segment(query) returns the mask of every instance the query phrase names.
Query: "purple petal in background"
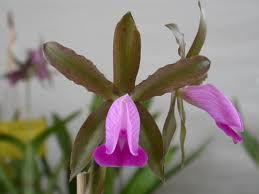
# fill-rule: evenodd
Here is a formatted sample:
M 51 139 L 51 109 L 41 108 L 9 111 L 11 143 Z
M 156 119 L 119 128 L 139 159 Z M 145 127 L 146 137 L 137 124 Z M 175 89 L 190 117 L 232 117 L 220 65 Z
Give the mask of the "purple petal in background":
M 50 78 L 50 74 L 48 69 L 47 68 L 47 64 L 45 59 L 43 55 L 43 51 L 42 51 L 41 47 L 38 49 L 30 51 L 30 63 L 34 66 L 35 70 L 35 73 L 39 80 L 49 79 Z
M 138 145 L 139 141 L 140 124 L 140 120 L 138 111 L 133 101 L 128 94 L 127 94 L 114 101 L 108 112 L 106 120 L 106 140 L 105 145 L 102 145 L 97 148 L 94 153 L 94 157 L 97 163 L 102 166 L 144 166 L 148 160 L 147 155 L 143 149 Z
M 12 71 L 10 72 L 5 75 L 5 76 L 8 80 L 10 84 L 10 85 L 15 86 L 13 85 L 17 84 L 18 81 L 25 80 L 27 78 L 28 78 L 27 68 L 23 68 L 18 70 Z
M 243 128 L 242 121 L 237 111 L 234 106 L 228 98 L 219 90 L 213 85 L 207 84 L 208 85 L 192 86 L 188 86 L 180 90 L 181 95 L 187 102 L 204 110 L 210 114 L 210 115 L 215 121 L 218 127 L 222 129 L 228 136 L 232 137 L 234 143 L 239 143 L 242 139 L 238 132 L 242 132 Z

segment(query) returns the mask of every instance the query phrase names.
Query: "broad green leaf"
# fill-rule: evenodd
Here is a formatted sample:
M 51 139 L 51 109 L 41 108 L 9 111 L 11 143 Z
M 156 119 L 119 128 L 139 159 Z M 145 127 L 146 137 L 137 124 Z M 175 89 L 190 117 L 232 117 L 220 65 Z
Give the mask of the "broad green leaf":
M 137 169 L 133 175 L 132 175 L 127 183 L 122 189 L 120 193 L 123 194 L 136 194 L 136 190 L 138 194 L 143 194 L 147 192 L 153 184 L 157 181 L 162 182 L 157 177 L 153 175 L 149 168 L 145 167 L 146 168 L 141 168 Z M 174 149 L 169 149 L 168 153 L 166 155 L 166 160 L 165 158 L 166 164 L 167 164 L 171 162 L 174 156 L 177 151 L 177 148 L 172 148 Z
M 189 58 L 193 56 L 195 56 L 199 54 L 202 48 L 206 38 L 207 28 L 205 19 L 205 15 L 203 9 L 202 9 L 200 1 L 198 1 L 198 5 L 200 10 L 200 21 L 198 31 L 190 49 L 189 49 L 188 53 L 186 57 Z
M 106 168 L 100 166 L 93 161 L 93 162 L 90 173 L 89 186 L 89 194 L 102 194 L 102 193 L 104 189 L 105 176 L 106 172 Z
M 141 139 L 141 144 L 144 148 L 148 155 L 148 164 L 149 166 L 153 172 L 155 174 L 161 179 L 163 179 L 164 175 L 163 166 L 163 143 L 162 136 L 158 127 L 155 121 L 151 115 L 142 104 L 138 103 L 136 103 L 140 116 L 142 129 L 141 130 L 140 141 Z
M 172 92 L 171 95 L 171 101 L 169 110 L 164 124 L 162 133 L 164 146 L 164 154 L 166 154 L 170 146 L 170 144 L 175 134 L 177 126 L 175 115 L 175 108 L 176 100 L 176 96 L 175 92 Z
M 136 101 L 144 101 L 149 99 L 155 96 L 159 96 L 185 86 L 191 84 L 196 81 L 203 77 L 207 72 L 210 66 L 210 61 L 206 57 L 202 56 L 197 56 L 187 59 L 182 59 L 175 63 L 167 65 L 159 69 L 153 74 L 136 86 L 135 90 L 133 94 L 133 99 Z
M 181 32 L 180 31 L 177 25 L 173 23 L 169 23 L 171 24 L 164 25 L 171 30 L 175 37 L 176 41 L 179 46 L 178 51 L 178 53 L 181 58 L 185 58 L 185 50 L 186 44 L 184 38 L 184 34 Z
M 97 69 L 91 61 L 82 56 L 77 54 L 72 50 L 63 46 L 56 42 L 46 42 L 43 46 L 44 55 L 52 66 L 53 66 L 65 76 L 76 83 L 83 86 L 87 89 L 101 96 L 106 99 L 113 99 L 113 94 L 112 90 L 113 88 L 112 83 L 106 79 L 102 73 Z
M 0 164 L 0 182 L 1 186 L 5 187 L 6 191 L 10 194 L 18 194 L 18 191 L 17 191 L 15 186 L 5 173 L 4 170 Z
M 130 12 L 127 12 L 122 18 L 116 27 L 114 35 L 113 54 L 114 81 L 115 86 L 118 87 L 121 92 L 129 93 L 133 91 L 135 86 L 135 82 L 139 67 L 140 62 L 141 50 L 141 43 L 140 34 L 138 31 L 133 18 Z
M 184 165 L 185 157 L 185 145 L 186 133 L 186 129 L 185 124 L 186 118 L 183 104 L 183 100 L 182 99 L 178 97 L 177 100 L 177 104 L 180 120 L 181 118 L 181 123 L 180 140 L 180 145 L 182 156 L 182 165 Z
M 182 162 L 180 162 L 172 167 L 170 169 L 166 170 L 165 176 L 166 180 L 170 179 L 175 176 L 186 167 L 190 164 L 194 162 L 195 160 L 199 158 L 204 151 L 205 149 L 208 145 L 210 141 L 211 140 L 208 140 L 202 144 L 196 149 L 187 157 L 185 161 L 185 164 L 186 165 L 182 166 Z M 160 181 L 156 180 L 153 185 L 149 187 L 149 190 L 143 194 L 151 194 L 155 192 L 162 184 Z
M 71 172 L 70 181 L 85 168 L 89 163 L 91 161 L 92 153 L 94 150 L 101 142 L 104 138 L 104 129 L 102 128 L 103 124 L 102 124 L 105 118 L 110 107 L 112 102 L 108 101 L 106 101 L 94 112 L 90 114 L 90 115 L 84 123 L 80 129 L 76 137 L 72 150 L 70 164 L 70 168 Z

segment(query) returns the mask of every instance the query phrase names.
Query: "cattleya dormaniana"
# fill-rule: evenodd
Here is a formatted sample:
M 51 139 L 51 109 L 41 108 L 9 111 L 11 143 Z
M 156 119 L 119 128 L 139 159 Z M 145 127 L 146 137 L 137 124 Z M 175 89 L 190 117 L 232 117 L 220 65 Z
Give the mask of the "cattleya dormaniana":
M 165 123 L 162 135 L 154 119 L 144 106 L 144 102 L 154 97 L 173 92 L 180 96 L 180 88 L 185 88 L 200 82 L 206 77 L 210 66 L 210 62 L 206 57 L 195 54 L 193 56 L 183 57 L 177 62 L 164 66 L 149 76 L 147 79 L 136 85 L 135 82 L 139 68 L 141 51 L 141 42 L 140 35 L 133 18 L 129 11 L 122 18 L 117 25 L 114 33 L 113 54 L 113 83 L 105 78 L 105 77 L 94 65 L 91 61 L 56 42 L 48 42 L 44 44 L 43 48 L 45 56 L 53 66 L 69 79 L 102 97 L 104 101 L 95 111 L 90 114 L 80 129 L 75 140 L 71 156 L 71 178 L 73 178 L 82 171 L 86 171 L 90 168 L 92 173 L 102 173 L 106 170 L 96 170 L 96 166 L 100 165 L 99 169 L 107 167 L 114 167 L 133 166 L 142 167 L 147 163 L 153 172 L 162 179 L 164 174 L 164 158 L 171 141 L 175 123 L 171 114 L 174 112 L 174 106 L 171 105 L 169 113 Z M 182 98 L 178 98 L 178 107 L 183 125 L 184 127 L 185 116 L 181 99 Z M 193 44 L 196 50 L 200 43 L 197 39 L 200 33 L 199 31 Z M 90 177 L 97 177 L 101 180 L 104 175 L 94 175 Z M 175 103 L 175 94 L 171 99 Z
M 180 114 L 181 122 L 181 132 L 180 137 L 182 153 L 182 160 L 184 160 L 184 144 L 186 131 L 185 124 L 185 114 L 183 106 L 183 100 L 191 104 L 204 110 L 215 120 L 216 124 L 226 135 L 231 137 L 234 143 L 239 143 L 242 139 L 239 133 L 243 131 L 243 126 L 242 121 L 238 112 L 234 106 L 228 98 L 218 89 L 214 86 L 210 84 L 201 85 L 204 80 L 205 80 L 207 76 L 206 74 L 203 78 L 196 83 L 193 83 L 177 90 L 176 92 L 172 93 L 171 107 L 168 113 L 167 119 L 164 126 L 163 136 L 168 139 L 168 142 L 170 142 L 175 132 L 176 126 L 176 122 L 174 114 L 174 107 L 177 100 L 178 109 Z M 175 37 L 176 41 L 179 46 L 178 53 L 182 59 L 190 58 L 199 54 L 202 47 L 205 41 L 206 35 L 206 26 L 204 12 L 201 6 L 200 1 L 198 3 L 200 10 L 200 22 L 198 32 L 192 45 L 186 56 L 185 53 L 185 48 L 186 44 L 184 38 L 184 34 L 180 32 L 180 31 L 177 25 L 173 23 L 165 25 L 173 32 Z M 167 142 L 165 149 L 167 152 L 169 144 Z M 175 130 L 167 131 L 168 128 L 172 128 Z

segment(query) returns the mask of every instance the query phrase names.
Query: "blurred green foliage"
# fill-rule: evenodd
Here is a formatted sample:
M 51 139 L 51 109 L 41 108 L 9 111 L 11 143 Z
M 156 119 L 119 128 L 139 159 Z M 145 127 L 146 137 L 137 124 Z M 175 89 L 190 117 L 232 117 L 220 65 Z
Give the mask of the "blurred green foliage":
M 76 181 L 68 182 L 69 173 L 70 174 L 68 166 L 71 151 L 72 141 L 68 131 L 67 125 L 79 115 L 79 111 L 76 111 L 64 118 L 62 118 L 57 114 L 52 114 L 52 123 L 49 127 L 34 138 L 30 142 L 25 144 L 18 139 L 14 137 L 6 135 L 0 135 L 0 141 L 5 141 L 15 146 L 21 150 L 23 154 L 21 159 L 8 159 L 0 161 L 0 194 L 51 194 L 58 193 L 60 194 L 65 192 L 63 188 L 59 184 L 61 172 L 65 172 L 67 177 L 65 180 L 67 181 L 64 185 L 66 186 L 65 190 L 69 191 L 69 194 L 76 194 Z M 61 155 L 61 156 L 57 164 L 52 168 L 49 162 L 45 155 L 40 155 L 37 151 L 46 141 L 51 136 L 55 137 L 58 143 Z

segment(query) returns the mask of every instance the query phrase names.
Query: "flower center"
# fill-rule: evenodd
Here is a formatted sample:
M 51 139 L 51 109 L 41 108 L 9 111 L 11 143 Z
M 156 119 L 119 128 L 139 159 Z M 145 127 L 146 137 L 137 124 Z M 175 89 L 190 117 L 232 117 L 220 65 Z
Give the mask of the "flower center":
M 121 150 L 121 152 L 124 147 L 127 141 L 127 133 L 125 129 L 121 129 L 120 132 L 119 138 L 118 142 L 120 150 Z

